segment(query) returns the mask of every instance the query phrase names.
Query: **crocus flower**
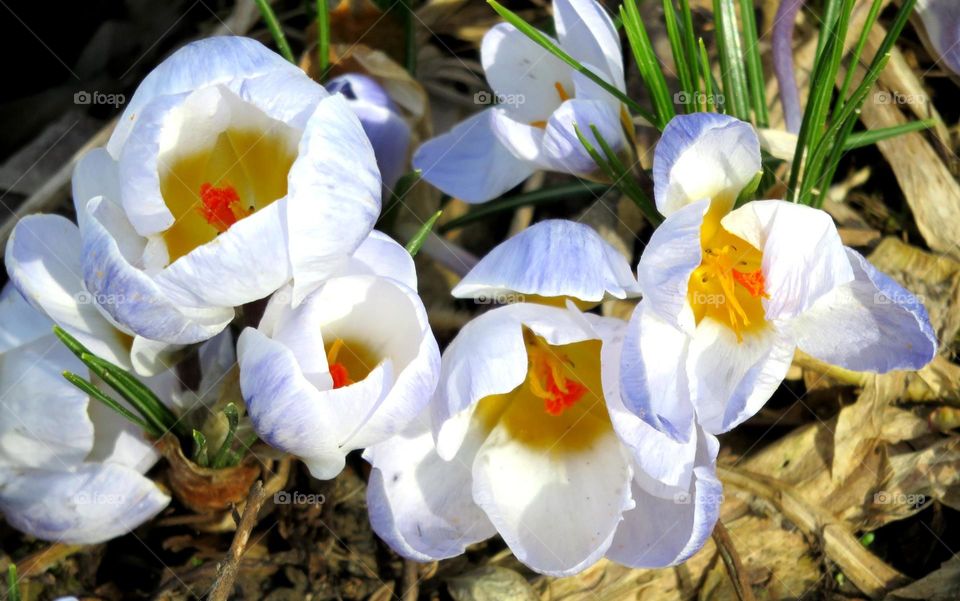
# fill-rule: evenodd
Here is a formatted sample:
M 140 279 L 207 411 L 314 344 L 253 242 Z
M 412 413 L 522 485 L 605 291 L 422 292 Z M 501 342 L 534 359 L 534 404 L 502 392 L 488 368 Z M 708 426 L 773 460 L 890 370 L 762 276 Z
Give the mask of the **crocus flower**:
M 928 42 L 932 46 L 936 59 L 943 61 L 944 65 L 956 74 L 960 74 L 960 5 L 954 0 L 918 0 L 916 4 L 916 10 L 922 21 L 925 29 Z
M 392 186 L 403 173 L 406 166 L 411 138 L 411 131 L 409 126 L 400 114 L 396 105 L 382 86 L 372 77 L 357 73 L 351 73 L 334 78 L 325 83 L 329 93 L 340 93 L 348 99 L 348 103 L 359 119 L 362 126 L 373 147 L 384 186 Z
M 134 425 L 90 398 L 61 377 L 63 370 L 84 373 L 85 368 L 51 332 L 52 322 L 26 303 L 14 287 L 8 284 L 0 294 L 0 318 L 6 325 L 0 341 L 0 509 L 9 524 L 37 538 L 79 544 L 97 543 L 127 533 L 165 508 L 170 498 L 142 474 L 159 458 L 155 450 Z M 176 380 L 170 372 L 147 380 L 157 393 L 164 394 Z
M 381 185 L 373 151 L 357 119 L 341 95 L 331 96 L 297 68 L 252 39 L 216 37 L 189 44 L 164 61 L 145 78 L 130 101 L 106 147 L 86 154 L 74 175 L 74 194 L 83 241 L 83 274 L 87 289 L 112 319 L 142 337 L 183 345 L 211 338 L 229 323 L 237 306 L 268 296 L 292 279 L 294 299 L 298 302 L 363 241 L 379 214 Z
M 501 195 L 538 170 L 553 170 L 590 178 L 597 176 L 598 168 L 578 139 L 574 125 L 597 147 L 597 142 L 589 126 L 594 125 L 615 151 L 625 148 L 624 123 L 625 112 L 619 100 L 539 46 L 510 24 L 502 23 L 490 29 L 482 40 L 481 59 L 487 80 L 494 92 L 492 97 L 481 91 L 476 97 L 477 103 L 489 104 L 494 98 L 498 103 L 459 124 L 447 133 L 428 141 L 417 150 L 413 159 L 414 167 L 422 170 L 425 179 L 446 193 L 468 202 L 483 202 Z M 553 5 L 555 27 L 559 46 L 610 84 L 624 91 L 624 74 L 619 37 L 609 16 L 595 0 L 554 0 Z
M 427 403 L 436 385 L 440 357 L 423 305 L 416 291 L 416 276 L 412 260 L 404 248 L 379 232 L 373 232 L 337 275 L 328 280 L 297 307 L 291 307 L 289 289 L 284 288 L 271 298 L 258 329 L 247 328 L 237 341 L 241 389 L 253 427 L 264 442 L 302 459 L 316 478 L 331 479 L 342 470 L 348 453 L 380 442 L 404 428 Z
M 709 536 L 719 511 L 722 490 L 715 474 L 716 438 L 692 428 L 683 444 L 625 410 L 619 394 L 620 349 L 626 322 L 579 312 L 574 303 L 637 292 L 626 261 L 585 225 L 553 220 L 539 224 L 506 241 L 478 264 L 460 293 L 525 295 L 527 299 L 569 299 L 565 308 L 523 301 L 490 310 L 468 323 L 444 352 L 439 384 L 430 408 L 398 436 L 367 450 L 364 456 L 374 466 L 367 492 L 372 528 L 399 554 L 422 562 L 461 554 L 466 546 L 499 533 L 519 560 L 543 574 L 566 575 L 578 572 L 604 556 L 626 565 L 651 567 L 678 564 L 698 550 Z
M 932 359 L 938 346 L 925 309 L 914 296 L 880 272 L 855 250 L 844 247 L 829 214 L 811 207 L 775 200 L 752 201 L 734 209 L 737 196 L 761 169 L 759 142 L 751 125 L 715 113 L 675 117 L 665 129 L 657 147 L 653 169 L 657 207 L 666 217 L 644 250 L 637 271 L 644 297 L 634 312 L 623 352 L 622 383 L 625 405 L 650 424 L 676 433 L 679 440 L 694 417 L 708 433 L 726 432 L 758 411 L 783 379 L 797 347 L 817 358 L 852 370 L 880 372 L 921 367 Z

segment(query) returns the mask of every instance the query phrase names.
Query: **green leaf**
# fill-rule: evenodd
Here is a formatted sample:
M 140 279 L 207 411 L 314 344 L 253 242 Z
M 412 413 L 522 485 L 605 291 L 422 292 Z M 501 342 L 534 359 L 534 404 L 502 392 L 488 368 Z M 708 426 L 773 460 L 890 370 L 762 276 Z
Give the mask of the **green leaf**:
M 62 375 L 66 380 L 92 398 L 100 402 L 129 421 L 135 424 L 155 438 L 159 438 L 162 434 L 155 426 L 141 418 L 104 393 L 94 385 L 76 374 L 65 370 Z
M 281 55 L 290 62 L 296 64 L 296 60 L 274 12 L 268 0 L 254 0 L 264 20 L 266 25 L 276 44 Z
M 238 456 L 232 453 L 231 450 L 239 423 L 239 413 L 238 409 L 234 403 L 230 402 L 224 408 L 223 412 L 228 422 L 228 429 L 223 442 L 219 449 L 210 462 L 210 466 L 215 469 L 220 469 L 230 466 L 232 460 Z
M 15 563 L 11 563 L 8 567 L 8 584 L 7 588 L 8 592 L 8 601 L 21 601 L 21 595 L 18 580 L 17 567 Z
M 406 249 L 411 257 L 415 257 L 431 232 L 435 224 L 442 214 L 442 209 L 428 219 L 406 245 Z
M 574 183 L 541 189 L 508 197 L 504 197 L 487 203 L 473 206 L 468 213 L 460 217 L 453 219 L 439 227 L 438 231 L 443 234 L 498 213 L 509 211 L 525 206 L 545 204 L 567 199 L 571 199 L 583 196 L 595 197 L 604 193 L 611 189 L 612 185 L 599 183 L 578 181 Z
M 696 73 L 695 69 L 692 73 L 690 67 L 691 62 L 686 53 L 685 43 L 681 36 L 681 32 L 676 12 L 672 0 L 662 0 L 666 29 L 682 93 L 679 99 L 686 107 L 686 112 L 693 112 L 692 107 L 697 98 L 697 90 L 693 78 Z M 626 4 L 635 0 L 625 0 Z
M 738 29 L 738 25 L 734 0 L 714 0 L 714 13 L 716 21 L 718 51 L 720 56 L 721 74 L 725 104 L 731 114 L 744 121 L 750 121 L 748 101 L 751 98 L 744 68 L 744 59 Z
M 625 0 L 620 9 L 620 13 L 632 52 L 642 79 L 651 96 L 656 115 L 655 120 L 650 120 L 657 128 L 662 130 L 670 119 L 675 115 L 674 104 L 670 96 L 663 71 L 654 51 L 645 27 L 640 16 L 635 0 Z
M 938 121 L 934 118 L 918 120 L 895 126 L 870 130 L 849 135 L 846 139 L 843 148 L 847 151 L 875 144 L 881 141 L 905 134 L 925 130 L 934 127 Z
M 750 92 L 750 97 L 756 125 L 760 127 L 768 127 L 769 121 L 766 100 L 765 80 L 763 74 L 756 23 L 755 10 L 753 0 L 740 0 L 740 8 L 741 22 L 745 48 L 747 75 Z
M 202 467 L 209 467 L 208 446 L 207 439 L 203 433 L 193 428 L 192 435 L 194 443 L 193 456 L 193 462 Z
M 516 14 L 503 6 L 496 0 L 486 0 L 491 6 L 502 18 L 515 27 L 536 43 L 555 56 L 570 67 L 582 74 L 625 104 L 633 112 L 643 117 L 651 123 L 656 123 L 656 117 L 633 100 L 624 93 L 587 68 L 556 45 L 552 40 L 529 24 Z
M 326 80 L 330 66 L 329 50 L 330 44 L 330 14 L 328 0 L 317 0 L 316 4 L 317 12 L 317 69 L 318 79 L 322 82 Z

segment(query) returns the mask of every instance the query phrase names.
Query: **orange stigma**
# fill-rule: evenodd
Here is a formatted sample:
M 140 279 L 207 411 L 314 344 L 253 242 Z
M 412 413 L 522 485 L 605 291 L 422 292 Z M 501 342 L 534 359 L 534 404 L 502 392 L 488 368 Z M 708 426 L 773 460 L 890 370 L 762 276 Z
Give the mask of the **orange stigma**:
M 763 273 L 760 269 L 754 271 L 746 272 L 739 271 L 734 269 L 732 272 L 732 276 L 735 281 L 748 291 L 751 296 L 755 298 L 769 298 L 769 296 L 765 291 L 765 283 Z
M 355 382 L 351 378 L 347 367 L 342 363 L 336 362 L 341 349 L 345 346 L 343 339 L 337 338 L 333 343 L 327 353 L 328 369 L 333 381 L 333 388 L 336 389 L 353 384 Z
M 202 204 L 198 209 L 206 221 L 221 234 L 241 218 L 245 217 L 250 213 L 240 205 L 240 198 L 235 188 L 228 184 L 218 188 L 208 182 L 202 184 L 200 188 L 200 199 Z
M 569 358 L 553 349 L 541 338 L 525 331 L 525 336 L 529 361 L 528 384 L 533 395 L 544 400 L 544 408 L 548 414 L 558 416 L 581 399 L 587 391 L 587 387 L 577 380 L 566 375 L 574 376 L 572 371 L 573 365 Z

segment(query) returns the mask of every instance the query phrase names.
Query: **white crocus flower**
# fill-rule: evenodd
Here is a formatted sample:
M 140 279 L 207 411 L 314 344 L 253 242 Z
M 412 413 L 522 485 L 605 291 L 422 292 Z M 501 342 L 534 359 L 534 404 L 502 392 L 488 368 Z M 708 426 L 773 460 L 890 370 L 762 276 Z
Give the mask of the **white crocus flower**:
M 446 193 L 468 202 L 485 202 L 509 190 L 538 170 L 553 170 L 590 178 L 598 174 L 598 168 L 578 139 L 574 127 L 578 126 L 585 137 L 598 147 L 590 126 L 594 125 L 616 152 L 627 147 L 624 132 L 626 113 L 619 100 L 542 48 L 510 24 L 502 23 L 491 28 L 484 36 L 481 48 L 481 59 L 487 80 L 494 92 L 493 99 L 482 93 L 476 95 L 477 101 L 496 100 L 497 104 L 455 126 L 451 131 L 423 144 L 414 155 L 413 166 L 422 170 L 425 179 Z M 625 90 L 620 40 L 611 20 L 601 5 L 594 0 L 554 0 L 553 5 L 557 42 L 561 48 L 619 90 Z
M 373 466 L 367 497 L 373 529 L 401 555 L 424 562 L 461 554 L 466 546 L 499 533 L 519 560 L 539 572 L 555 575 L 574 574 L 604 556 L 631 566 L 665 566 L 681 562 L 703 546 L 718 515 L 722 489 L 715 475 L 716 439 L 695 430 L 686 432 L 688 443 L 682 444 L 632 414 L 621 403 L 619 391 L 620 349 L 626 322 L 582 313 L 573 304 L 637 293 L 627 262 L 585 225 L 552 220 L 536 225 L 502 244 L 479 263 L 459 288 L 461 295 L 520 295 L 539 300 L 567 299 L 566 308 L 522 301 L 488 311 L 467 324 L 444 352 L 439 387 L 428 411 L 399 436 L 367 450 L 365 457 Z
M 217 36 L 187 45 L 165 60 L 144 79 L 129 103 L 106 147 L 84 155 L 74 175 L 74 194 L 83 241 L 83 275 L 90 293 L 116 322 L 146 338 L 179 344 L 204 341 L 223 329 L 233 317 L 235 307 L 267 296 L 292 279 L 296 302 L 330 274 L 366 238 L 380 211 L 381 183 L 372 149 L 357 119 L 341 95 L 332 96 L 297 68 L 252 39 Z
M 428 324 L 426 312 L 416 290 L 416 275 L 411 257 L 404 248 L 379 232 L 373 232 L 338 274 L 328 280 L 296 307 L 292 307 L 287 287 L 273 296 L 257 329 L 247 328 L 238 341 L 241 389 L 254 430 L 266 443 L 302 459 L 316 478 L 331 479 L 341 471 L 348 453 L 383 441 L 405 428 L 429 401 L 436 385 L 440 359 L 438 347 Z
M 143 475 L 159 458 L 156 452 L 137 427 L 62 379 L 61 372 L 86 373 L 84 365 L 51 333 L 52 322 L 27 304 L 12 285 L 7 285 L 0 296 L 0 318 L 5 325 L 0 341 L 0 511 L 11 526 L 43 540 L 80 544 L 98 543 L 126 533 L 153 517 L 169 503 L 169 497 Z M 145 381 L 159 394 L 167 394 L 175 381 L 170 371 Z
M 778 200 L 753 201 L 734 209 L 736 197 L 761 169 L 759 141 L 751 125 L 715 113 L 675 117 L 665 129 L 656 150 L 653 168 L 657 208 L 667 217 L 647 244 L 636 271 L 644 296 L 633 315 L 623 354 L 622 385 L 626 405 L 651 425 L 677 432 L 679 441 L 694 417 L 686 408 L 695 407 L 695 417 L 706 431 L 715 434 L 727 431 L 757 412 L 782 382 L 797 347 L 815 357 L 851 370 L 880 372 L 920 368 L 933 358 L 938 344 L 924 307 L 915 297 L 872 266 L 860 254 L 843 246 L 831 217 L 821 210 Z

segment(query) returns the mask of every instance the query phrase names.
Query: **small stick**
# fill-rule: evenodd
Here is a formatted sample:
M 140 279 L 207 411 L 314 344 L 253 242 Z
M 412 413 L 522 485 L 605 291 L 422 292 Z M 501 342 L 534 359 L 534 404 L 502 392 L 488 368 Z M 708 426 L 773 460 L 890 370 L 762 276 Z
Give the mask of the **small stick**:
M 226 559 L 220 566 L 217 579 L 208 597 L 208 601 L 226 601 L 231 593 L 238 571 L 241 558 L 245 550 L 252 530 L 256 524 L 259 511 L 268 496 L 264 493 L 262 480 L 258 480 L 251 489 L 247 499 L 246 505 Z
M 718 520 L 713 531 L 712 536 L 732 582 L 735 591 L 740 601 L 754 601 L 755 599 L 741 562 L 739 555 L 725 526 Z
M 416 601 L 419 594 L 419 564 L 412 560 L 404 558 L 402 586 L 403 584 L 402 601 Z

